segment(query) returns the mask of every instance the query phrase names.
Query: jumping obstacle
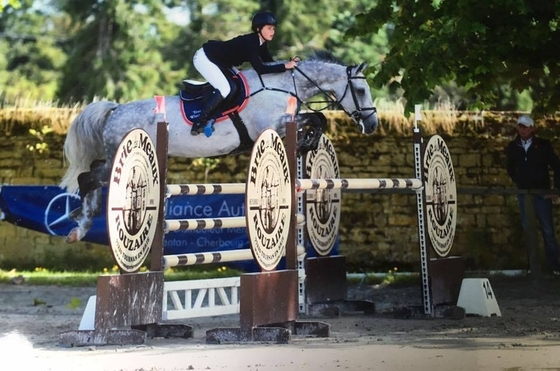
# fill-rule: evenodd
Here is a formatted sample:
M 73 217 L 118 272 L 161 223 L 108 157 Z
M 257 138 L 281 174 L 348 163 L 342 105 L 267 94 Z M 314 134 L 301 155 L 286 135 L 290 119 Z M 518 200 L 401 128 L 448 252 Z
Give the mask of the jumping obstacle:
M 322 148 L 319 153 L 309 153 L 305 168 L 309 170 L 307 176 L 313 178 L 313 172 L 319 168 L 323 179 L 299 179 L 295 182 L 299 191 L 306 191 L 306 215 L 312 219 L 306 223 L 311 242 L 317 254 L 317 258 L 307 258 L 306 281 L 307 314 L 337 313 L 358 310 L 366 312 L 374 310 L 370 303 L 349 303 L 346 299 L 346 275 L 345 258 L 341 256 L 331 256 L 332 244 L 337 235 L 340 208 L 335 207 L 341 203 L 341 190 L 352 190 L 366 192 L 374 190 L 380 192 L 402 189 L 408 189 L 416 193 L 422 298 L 422 306 L 407 308 L 405 316 L 452 316 L 456 318 L 462 315 L 456 304 L 464 272 L 462 258 L 449 255 L 455 232 L 457 205 L 455 178 L 450 154 L 442 138 L 436 135 L 424 144 L 417 122 L 421 120 L 420 106 L 416 106 L 415 123 L 413 132 L 414 166 L 414 178 L 406 179 L 340 179 L 335 151 L 330 142 L 326 138 L 321 141 Z M 317 230 L 329 232 L 317 236 Z M 430 258 L 430 251 L 435 252 L 436 258 Z
M 416 193 L 419 225 L 418 229 L 420 244 L 423 301 L 422 314 L 432 316 L 437 315 L 435 310 L 438 305 L 451 303 L 456 300 L 457 286 L 461 276 L 461 260 L 454 257 L 428 260 L 424 222 L 425 208 L 423 176 L 425 169 L 422 162 L 422 139 L 416 126 L 415 131 L 415 154 L 416 178 L 403 179 L 385 178 L 359 179 L 323 178 L 313 179 L 303 179 L 302 173 L 298 173 L 296 188 L 300 197 L 306 191 L 325 190 L 329 192 L 333 190 L 388 191 L 399 189 L 408 189 Z M 369 313 L 374 312 L 374 303 L 363 301 L 357 302 L 346 300 L 346 273 L 344 256 L 331 256 L 323 250 L 318 249 L 318 258 L 306 258 L 307 269 L 303 269 L 302 265 L 298 266 L 300 273 L 300 312 L 313 315 L 361 311 Z M 325 166 L 329 169 L 338 169 L 338 163 L 330 163 L 324 158 L 337 159 L 329 141 L 326 137 L 322 140 L 327 143 L 322 158 L 317 159 L 317 153 L 312 161 L 315 167 L 323 167 L 323 177 Z M 191 185 L 189 194 L 206 194 L 219 191 L 219 185 Z M 304 245 L 307 241 L 298 228 L 298 245 Z M 305 213 L 304 206 L 298 197 L 298 213 Z M 321 227 L 308 222 L 309 232 Z M 453 191 L 449 202 L 455 204 Z M 309 197 L 312 201 L 317 199 L 315 194 Z M 306 283 L 302 283 L 301 276 L 305 275 Z M 298 172 L 302 168 L 302 164 L 298 162 Z M 453 277 L 444 276 L 452 271 Z M 237 184 L 239 190 L 244 184 Z M 329 175 L 339 176 L 338 172 Z M 445 163 L 440 161 L 445 167 L 449 168 Z M 327 218 L 335 220 L 338 225 L 337 218 Z M 314 214 L 307 209 L 307 214 Z M 440 273 L 442 266 L 444 275 Z M 414 312 L 420 313 L 415 307 Z M 443 146 L 438 143 L 438 149 Z M 339 195 L 336 201 L 340 202 Z M 336 237 L 337 230 L 333 234 Z
M 202 229 L 219 226 L 238 226 L 242 224 L 238 218 L 227 220 L 195 220 L 163 221 L 164 198 L 167 194 L 212 193 L 223 191 L 223 187 L 197 187 L 181 186 L 168 188 L 165 184 L 166 174 L 156 174 L 154 169 L 166 169 L 167 131 L 158 124 L 158 150 L 163 150 L 163 156 L 154 156 L 154 150 L 147 134 L 141 130 L 132 131 L 123 141 L 121 148 L 127 155 L 117 155 L 109 188 L 108 226 L 112 252 L 122 272 L 119 276 L 99 277 L 95 311 L 94 329 L 60 334 L 60 345 L 84 345 L 137 343 L 142 339 L 141 331 L 152 336 L 174 336 L 187 337 L 192 335 L 192 329 L 184 325 L 160 324 L 161 319 L 169 316 L 162 313 L 164 288 L 162 268 L 165 261 L 163 254 L 163 235 L 168 231 L 186 229 Z M 260 340 L 286 342 L 290 335 L 303 332 L 307 335 L 328 336 L 329 326 L 319 322 L 297 322 L 298 289 L 297 251 L 295 237 L 297 218 L 291 206 L 294 202 L 293 173 L 272 174 L 269 168 L 275 163 L 281 172 L 294 167 L 293 163 L 288 165 L 289 158 L 295 158 L 296 123 L 290 123 L 291 129 L 287 131 L 288 142 L 292 143 L 289 157 L 277 133 L 268 129 L 261 137 L 268 133 L 269 142 L 262 141 L 256 145 L 253 155 L 257 159 L 249 171 L 247 184 L 254 184 L 256 191 L 247 192 L 247 215 L 254 214 L 247 221 L 253 256 L 257 259 L 264 272 L 240 276 L 239 295 L 240 328 L 214 329 L 207 332 L 207 343 Z M 121 162 L 135 147 L 142 147 L 144 167 L 139 170 Z M 151 273 L 136 273 L 146 256 L 147 240 L 151 240 Z M 149 174 L 150 170 L 155 172 L 149 177 L 121 182 L 121 175 Z M 131 201 L 126 197 L 112 196 L 112 184 L 123 187 L 120 193 L 133 194 Z M 228 298 L 223 291 L 217 291 L 220 298 L 234 307 L 237 293 Z M 285 254 L 286 270 L 274 271 L 278 259 Z M 131 229 L 140 237 L 135 240 L 130 237 Z M 269 211 L 281 210 L 280 219 Z M 233 185 L 229 191 L 240 192 L 239 186 Z M 283 193 L 277 188 L 282 182 L 286 183 Z M 268 230 L 275 223 L 281 227 L 277 230 Z M 267 166 L 266 172 L 258 165 L 262 161 Z M 160 197 L 159 202 L 154 195 L 158 189 Z M 138 210 L 145 209 L 145 215 L 139 215 Z M 254 248 L 261 243 L 260 252 Z M 213 293 L 208 300 L 214 301 Z M 131 329 L 118 330 L 124 326 Z M 143 161 L 134 161 L 135 166 Z M 263 190 L 269 193 L 260 194 Z
M 228 308 L 220 308 L 216 313 L 225 313 L 235 307 L 235 301 L 240 297 L 240 327 L 232 329 L 214 329 L 207 333 L 207 342 L 246 341 L 262 339 L 285 342 L 291 333 L 303 331 L 307 334 L 328 334 L 328 326 L 320 323 L 297 323 L 297 299 L 302 297 L 302 289 L 298 284 L 298 272 L 303 269 L 297 260 L 295 215 L 289 210 L 288 237 L 282 237 L 286 248 L 286 271 L 243 275 L 239 280 L 228 283 L 233 289 L 241 288 L 241 293 L 232 291 L 229 297 L 219 286 L 208 285 L 208 289 L 214 290 L 207 299 L 211 302 L 218 296 Z M 136 291 L 145 298 L 144 304 L 151 309 L 148 313 L 135 313 L 125 298 L 123 306 L 112 312 L 120 315 L 120 319 L 116 320 L 105 317 L 96 311 L 96 332 L 90 338 L 108 341 L 115 338 L 115 334 L 107 335 L 116 327 L 131 326 L 132 331 L 139 327 L 148 333 L 164 334 L 181 333 L 182 329 L 170 331 L 161 330 L 158 324 L 160 319 L 183 318 L 180 313 L 176 317 L 157 313 L 157 304 L 161 304 L 160 309 L 167 300 L 158 290 L 165 291 L 162 275 L 158 274 L 167 262 L 162 253 L 162 236 L 166 231 L 184 229 L 202 229 L 224 224 L 213 220 L 199 220 L 190 222 L 170 221 L 163 223 L 156 232 L 152 249 L 152 271 L 147 279 L 141 278 L 139 273 L 123 274 L 117 277 L 136 277 L 132 278 L 110 278 L 117 281 L 120 288 L 125 288 L 123 296 L 131 295 L 132 287 L 148 286 Z M 291 162 L 289 166 L 282 164 L 276 179 L 269 179 L 263 175 L 261 180 L 276 182 L 284 178 L 296 179 L 295 187 L 289 186 L 289 194 L 281 195 L 285 205 L 297 204 L 299 213 L 302 209 L 300 201 L 294 203 L 296 187 L 299 191 L 331 192 L 346 189 L 398 189 L 407 188 L 416 191 L 418 201 L 424 203 L 424 178 L 429 179 L 429 171 L 421 170 L 419 151 L 421 139 L 415 127 L 415 165 L 417 178 L 409 179 L 342 179 L 336 178 L 302 179 L 298 173 L 298 180 L 294 175 L 295 149 L 289 151 L 291 156 L 284 155 Z M 327 257 L 329 248 L 317 250 L 320 257 L 308 260 L 307 284 L 308 304 L 316 304 L 315 284 L 335 287 L 337 294 L 332 296 L 324 290 L 318 295 L 331 302 L 345 292 L 346 273 L 343 260 L 338 257 Z M 166 186 L 162 184 L 160 195 L 189 194 L 209 194 L 225 192 L 227 186 L 231 192 L 241 193 L 240 184 L 222 185 L 180 185 Z M 424 284 L 424 263 L 428 254 L 421 252 L 423 279 L 424 313 L 430 315 L 432 308 L 429 283 Z M 424 209 L 418 206 L 420 245 L 425 241 L 422 224 L 424 220 Z M 250 220 L 251 206 L 259 204 L 259 196 L 247 201 L 248 211 L 245 219 Z M 437 179 L 433 186 L 440 187 L 434 194 L 440 194 L 446 179 Z M 104 303 L 115 299 L 116 293 L 112 291 L 101 299 Z M 445 154 L 438 157 L 438 169 L 445 168 Z M 249 170 L 248 183 L 256 181 L 255 168 Z M 431 195 L 431 206 L 441 206 L 441 202 Z M 161 159 L 168 156 L 158 156 L 159 168 L 166 169 Z M 241 221 L 237 219 L 226 222 L 240 225 Z M 301 233 L 297 232 L 297 240 L 301 246 Z M 188 306 L 177 300 L 171 299 L 180 306 Z M 268 308 L 277 308 L 273 316 Z M 158 129 L 158 150 L 160 147 L 160 134 Z M 438 214 L 427 212 L 437 220 Z M 268 327 L 282 323 L 285 327 Z M 442 146 L 440 141 L 436 146 L 439 151 Z M 98 294 L 103 291 L 98 282 Z M 252 255 L 259 256 L 253 248 Z M 201 302 L 197 297 L 195 305 Z M 156 213 L 162 213 L 161 207 Z

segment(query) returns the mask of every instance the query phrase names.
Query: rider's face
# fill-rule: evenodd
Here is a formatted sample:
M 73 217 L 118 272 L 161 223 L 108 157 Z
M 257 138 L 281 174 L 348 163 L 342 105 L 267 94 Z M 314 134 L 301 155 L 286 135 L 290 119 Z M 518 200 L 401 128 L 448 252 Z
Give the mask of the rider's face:
M 271 25 L 264 25 L 260 31 L 260 33 L 262 37 L 265 41 L 270 41 L 273 39 L 275 32 L 275 26 Z

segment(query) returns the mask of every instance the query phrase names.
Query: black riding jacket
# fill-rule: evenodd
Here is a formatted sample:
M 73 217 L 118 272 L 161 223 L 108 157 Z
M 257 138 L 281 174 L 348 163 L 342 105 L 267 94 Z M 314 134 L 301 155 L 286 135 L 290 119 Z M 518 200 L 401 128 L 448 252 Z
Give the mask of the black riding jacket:
M 510 142 L 506 150 L 507 160 L 507 170 L 510 177 L 519 189 L 550 189 L 550 176 L 549 169 L 552 169 L 554 174 L 554 189 L 560 189 L 560 161 L 553 149 L 549 141 L 544 139 L 533 136 L 531 145 L 526 152 L 521 143 L 521 139 L 518 135 L 514 140 Z
M 259 37 L 257 33 L 250 34 L 242 35 L 226 41 L 218 41 L 212 40 L 203 44 L 203 48 L 208 58 L 217 65 L 223 68 L 230 68 L 235 66 L 239 66 L 245 62 L 249 62 L 258 74 L 277 73 L 286 71 L 285 67 L 283 63 L 268 65 L 263 62 L 274 62 L 268 50 L 266 42 L 260 45 Z

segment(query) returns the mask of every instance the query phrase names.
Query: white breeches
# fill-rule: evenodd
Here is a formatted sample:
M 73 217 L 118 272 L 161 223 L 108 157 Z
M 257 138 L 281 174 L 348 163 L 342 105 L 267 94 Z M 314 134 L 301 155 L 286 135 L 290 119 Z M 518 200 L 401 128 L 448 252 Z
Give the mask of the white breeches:
M 219 67 L 211 61 L 209 60 L 204 51 L 203 48 L 198 49 L 193 58 L 193 63 L 198 72 L 215 88 L 219 90 L 223 98 L 225 98 L 230 94 L 231 90 L 230 86 L 226 78 Z

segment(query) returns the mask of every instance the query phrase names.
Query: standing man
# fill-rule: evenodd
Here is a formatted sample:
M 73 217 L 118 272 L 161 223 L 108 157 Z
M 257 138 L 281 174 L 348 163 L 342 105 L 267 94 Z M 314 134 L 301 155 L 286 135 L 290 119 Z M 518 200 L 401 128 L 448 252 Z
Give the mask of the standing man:
M 517 121 L 517 137 L 507 146 L 507 170 L 510 177 L 519 189 L 528 190 L 550 190 L 551 186 L 549 170 L 552 169 L 554 174 L 554 189 L 560 189 L 560 162 L 549 141 L 536 136 L 533 118 L 527 115 L 522 115 Z M 559 251 L 554 229 L 552 210 L 552 200 L 558 197 L 557 195 L 536 194 L 534 203 L 536 214 L 544 242 L 544 247 L 549 267 L 554 275 L 560 276 Z M 527 217 L 524 205 L 524 198 L 527 194 L 519 194 L 518 199 L 522 225 L 525 231 L 527 227 Z

